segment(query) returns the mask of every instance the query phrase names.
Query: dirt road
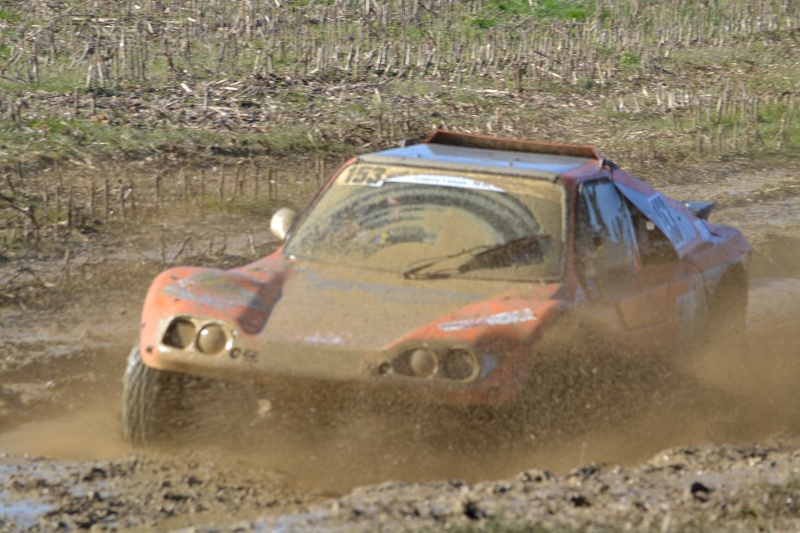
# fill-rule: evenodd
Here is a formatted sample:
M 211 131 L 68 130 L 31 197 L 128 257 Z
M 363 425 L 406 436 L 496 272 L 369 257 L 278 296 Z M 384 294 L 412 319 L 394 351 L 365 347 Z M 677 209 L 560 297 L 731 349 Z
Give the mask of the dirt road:
M 38 298 L 17 298 L 0 309 L 0 531 L 103 530 L 146 531 L 196 527 L 202 531 L 232 530 L 239 526 L 262 531 L 386 531 L 503 526 L 521 532 L 523 524 L 540 524 L 542 531 L 572 529 L 677 531 L 755 529 L 794 531 L 800 529 L 800 399 L 800 330 L 795 324 L 800 305 L 800 223 L 796 216 L 799 198 L 788 185 L 776 194 L 764 195 L 764 182 L 794 183 L 799 177 L 762 170 L 735 171 L 723 166 L 713 168 L 708 183 L 658 183 L 674 198 L 716 199 L 722 204 L 711 220 L 742 226 L 756 247 L 749 313 L 750 355 L 736 361 L 710 347 L 683 359 L 679 366 L 643 369 L 659 375 L 655 385 L 618 384 L 591 413 L 564 414 L 564 433 L 516 435 L 512 440 L 499 432 L 459 432 L 448 419 L 424 412 L 409 413 L 402 421 L 373 410 L 341 417 L 324 431 L 298 431 L 296 423 L 256 419 L 161 450 L 134 451 L 121 438 L 119 403 L 124 360 L 138 329 L 138 312 L 148 281 L 161 266 L 144 253 L 119 254 L 120 249 L 153 252 L 164 244 L 144 228 L 119 236 L 91 236 L 74 248 L 69 289 L 64 291 L 63 258 L 43 254 L 15 255 L 0 263 L 2 280 L 31 268 L 41 283 L 31 285 Z M 253 231 L 253 221 L 222 217 L 205 223 L 205 235 L 226 240 L 225 252 L 201 260 L 220 265 L 241 264 L 274 244 L 266 229 Z M 172 228 L 175 248 L 186 235 L 179 225 Z M 256 244 L 241 238 L 245 226 Z M 301 422 L 314 421 L 314 413 L 303 413 Z

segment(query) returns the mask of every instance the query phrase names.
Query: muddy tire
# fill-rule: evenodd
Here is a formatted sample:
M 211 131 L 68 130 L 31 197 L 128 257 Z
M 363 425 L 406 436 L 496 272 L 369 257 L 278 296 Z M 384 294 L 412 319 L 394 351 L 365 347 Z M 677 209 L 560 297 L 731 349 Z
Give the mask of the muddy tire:
M 124 377 L 123 400 L 123 430 L 125 439 L 134 445 L 141 446 L 152 444 L 163 438 L 169 425 L 169 418 L 177 407 L 177 375 L 148 367 L 141 358 L 138 344 L 130 352 Z

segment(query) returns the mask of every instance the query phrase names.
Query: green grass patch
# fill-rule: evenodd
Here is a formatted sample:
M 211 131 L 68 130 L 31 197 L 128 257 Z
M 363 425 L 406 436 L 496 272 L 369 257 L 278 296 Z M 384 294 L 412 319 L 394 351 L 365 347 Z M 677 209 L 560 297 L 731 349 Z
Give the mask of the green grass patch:
M 628 52 L 623 52 L 621 56 L 620 63 L 623 66 L 633 66 L 641 64 L 641 59 L 638 55 Z
M 593 7 L 593 2 L 589 2 L 570 0 L 541 0 L 537 2 L 530 2 L 526 0 L 491 0 L 483 3 L 482 12 L 472 20 L 472 26 L 481 29 L 487 29 L 527 17 L 534 17 L 542 19 L 569 20 L 583 21 L 587 19 L 589 9 Z
M 543 0 L 537 3 L 536 12 L 539 17 L 549 17 L 564 20 L 572 20 L 583 21 L 587 19 L 589 10 L 594 7 L 594 2 L 571 1 L 557 0 Z

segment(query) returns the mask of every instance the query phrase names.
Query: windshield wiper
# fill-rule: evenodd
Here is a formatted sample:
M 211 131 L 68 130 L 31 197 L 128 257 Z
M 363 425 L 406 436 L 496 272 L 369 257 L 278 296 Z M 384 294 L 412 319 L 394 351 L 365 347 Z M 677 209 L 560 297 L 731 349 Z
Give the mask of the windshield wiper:
M 430 259 L 420 264 L 413 264 L 402 272 L 403 279 L 429 279 L 444 278 L 480 269 L 503 268 L 516 265 L 526 265 L 543 261 L 545 250 L 544 243 L 549 243 L 550 235 L 536 235 L 518 238 L 495 246 L 482 245 L 462 250 L 454 254 Z M 430 272 L 420 272 L 434 265 L 467 254 L 473 256 L 457 267 L 437 270 Z
M 431 258 L 414 262 L 401 272 L 402 277 L 406 279 L 429 279 L 435 277 L 446 277 L 450 274 L 442 270 L 417 276 L 419 272 L 444 261 L 462 256 L 468 254 L 474 255 L 477 250 L 488 248 L 485 244 L 475 247 L 464 249 L 458 252 L 448 255 Z
M 470 271 L 488 268 L 502 268 L 517 265 L 526 265 L 543 262 L 545 249 L 542 242 L 549 242 L 549 235 L 535 235 L 515 239 L 488 249 L 476 254 L 469 260 L 458 267 L 458 273 L 465 273 Z

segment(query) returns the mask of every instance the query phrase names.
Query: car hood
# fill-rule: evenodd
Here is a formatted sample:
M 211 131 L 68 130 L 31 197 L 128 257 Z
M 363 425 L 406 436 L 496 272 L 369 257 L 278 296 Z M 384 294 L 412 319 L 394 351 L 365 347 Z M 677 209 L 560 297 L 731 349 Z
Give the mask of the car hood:
M 301 264 L 283 285 L 280 297 L 274 305 L 261 333 L 266 342 L 316 344 L 362 350 L 384 349 L 403 337 L 432 323 L 437 323 L 440 335 L 446 336 L 473 324 L 491 325 L 493 321 L 502 323 L 534 316 L 537 301 L 541 303 L 553 297 L 562 284 L 549 284 L 453 279 L 423 280 L 404 280 L 398 274 L 307 264 Z M 519 297 L 524 298 L 525 307 L 520 307 Z

